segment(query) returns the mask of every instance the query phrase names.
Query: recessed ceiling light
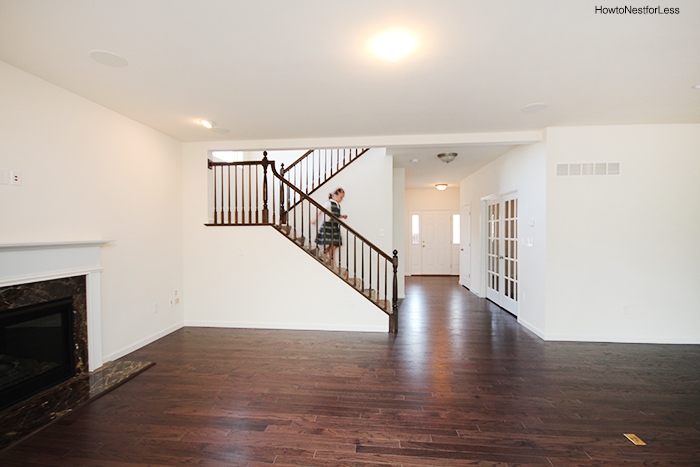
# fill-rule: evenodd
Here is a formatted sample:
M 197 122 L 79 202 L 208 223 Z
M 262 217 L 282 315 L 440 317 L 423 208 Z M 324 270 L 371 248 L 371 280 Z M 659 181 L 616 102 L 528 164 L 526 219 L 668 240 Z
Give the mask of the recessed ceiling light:
M 395 62 L 409 53 L 416 47 L 416 40 L 414 36 L 407 32 L 398 30 L 385 33 L 374 39 L 371 46 L 374 53 L 391 61 Z
M 418 163 L 419 161 L 420 160 L 415 158 L 411 160 L 411 163 Z
M 212 129 L 214 126 L 215 122 L 208 120 L 200 120 L 201 125 L 208 129 Z
M 103 50 L 94 50 L 90 52 L 90 57 L 97 62 L 104 65 L 114 67 L 125 67 L 128 65 L 128 61 L 122 57 L 115 53 Z
M 527 113 L 532 113 L 541 111 L 547 108 L 547 104 L 543 103 L 532 103 L 525 106 L 521 109 L 522 112 Z

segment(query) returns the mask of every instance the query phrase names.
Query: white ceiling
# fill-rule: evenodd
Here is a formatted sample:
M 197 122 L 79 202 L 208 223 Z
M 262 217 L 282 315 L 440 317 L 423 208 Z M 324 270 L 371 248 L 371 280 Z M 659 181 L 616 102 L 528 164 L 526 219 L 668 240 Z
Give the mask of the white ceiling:
M 443 181 L 454 183 L 512 147 L 511 133 L 564 125 L 700 122 L 700 90 L 691 88 L 700 82 L 700 0 L 657 1 L 661 7 L 679 8 L 679 14 L 596 14 L 595 6 L 649 5 L 649 1 L 603 2 L 599 0 L 351 0 L 0 0 L 0 60 L 30 73 L 182 141 L 255 141 L 350 138 L 386 141 L 397 165 L 407 168 L 407 186 L 426 186 Z M 420 46 L 411 56 L 393 64 L 370 55 L 367 44 L 374 36 L 391 28 L 404 28 L 416 33 Z M 125 58 L 129 65 L 120 69 L 102 65 L 89 58 L 91 50 L 109 50 Z M 441 144 L 414 146 L 409 135 L 430 135 L 435 142 L 448 135 Z M 435 154 L 449 150 L 460 153 L 456 162 L 435 164 Z M 534 102 L 546 102 L 549 108 L 539 113 L 521 113 L 521 107 Z M 197 125 L 205 117 L 229 133 L 217 133 Z M 480 137 L 454 135 L 504 134 L 484 139 L 501 144 L 480 145 Z M 411 164 L 411 158 L 429 161 Z

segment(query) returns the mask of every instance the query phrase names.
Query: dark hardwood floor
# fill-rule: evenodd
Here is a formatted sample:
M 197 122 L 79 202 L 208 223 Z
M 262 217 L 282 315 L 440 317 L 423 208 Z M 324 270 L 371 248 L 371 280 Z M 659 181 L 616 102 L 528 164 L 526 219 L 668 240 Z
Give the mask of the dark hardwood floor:
M 124 359 L 155 361 L 156 365 L 129 382 L 71 414 L 18 445 L 0 453 L 0 466 L 278 466 L 354 467 L 401 466 L 700 466 L 700 345 L 642 345 L 544 342 L 516 323 L 516 318 L 459 286 L 455 277 L 408 277 L 399 335 L 361 333 L 185 328 L 131 354 Z M 647 444 L 637 447 L 622 434 L 634 433 Z

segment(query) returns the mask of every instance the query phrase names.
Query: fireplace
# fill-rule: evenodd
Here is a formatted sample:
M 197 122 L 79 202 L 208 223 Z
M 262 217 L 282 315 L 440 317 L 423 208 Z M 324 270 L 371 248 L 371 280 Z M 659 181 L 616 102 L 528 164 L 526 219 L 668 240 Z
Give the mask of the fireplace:
M 0 410 L 5 409 L 76 376 L 87 374 L 87 325 L 85 276 L 71 277 L 30 283 L 0 288 Z
M 108 241 L 70 241 L 66 242 L 0 244 L 0 354 L 4 355 L 5 365 L 1 366 L 0 409 L 0 450 L 20 441 L 43 427 L 122 384 L 154 365 L 150 362 L 115 361 L 104 363 L 102 352 L 102 333 L 100 303 L 100 248 Z M 25 372 L 22 367 L 33 369 Z
M 70 297 L 22 307 L 7 313 L 0 314 L 0 410 L 4 409 L 75 376 L 73 326 L 73 301 Z

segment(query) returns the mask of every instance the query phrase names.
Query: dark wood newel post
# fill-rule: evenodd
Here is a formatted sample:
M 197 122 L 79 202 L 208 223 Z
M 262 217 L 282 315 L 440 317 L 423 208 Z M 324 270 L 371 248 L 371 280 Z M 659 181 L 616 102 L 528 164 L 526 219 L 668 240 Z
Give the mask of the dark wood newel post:
M 393 266 L 393 275 L 392 298 L 392 313 L 390 317 L 389 332 L 393 334 L 398 334 L 399 320 L 398 295 L 398 251 L 393 249 L 393 256 L 392 260 Z
M 284 189 L 284 185 L 282 181 L 285 175 L 285 168 L 282 162 L 280 169 L 280 190 L 279 194 L 280 206 L 280 212 L 279 216 L 280 220 L 280 225 L 286 225 L 287 221 L 287 213 L 285 209 Z
M 269 223 L 268 197 L 268 189 L 267 170 L 269 163 L 267 156 L 267 151 L 263 151 L 263 161 L 262 159 L 263 167 L 263 202 L 262 219 L 262 223 L 266 224 Z

